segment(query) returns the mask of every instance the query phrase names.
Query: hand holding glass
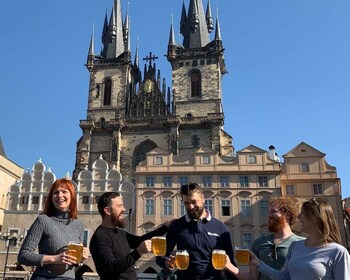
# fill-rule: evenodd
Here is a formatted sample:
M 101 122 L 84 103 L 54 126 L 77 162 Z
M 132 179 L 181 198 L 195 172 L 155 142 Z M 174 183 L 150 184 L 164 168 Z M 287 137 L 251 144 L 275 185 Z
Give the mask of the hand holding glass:
M 187 251 L 185 250 L 180 250 L 176 252 L 176 256 L 175 261 L 176 265 L 179 270 L 186 270 L 188 268 L 189 264 L 189 255 Z
M 166 238 L 161 236 L 156 236 L 151 239 L 152 241 L 152 251 L 155 256 L 164 256 L 166 253 Z
M 68 246 L 68 251 L 71 250 L 76 250 L 73 252 L 69 252 L 67 253 L 71 256 L 77 257 L 76 258 L 77 263 L 79 263 L 82 261 L 83 255 L 83 244 L 73 243 L 75 242 L 70 242 Z
M 235 260 L 237 265 L 249 265 L 250 257 L 250 253 L 247 247 L 248 246 L 235 246 Z

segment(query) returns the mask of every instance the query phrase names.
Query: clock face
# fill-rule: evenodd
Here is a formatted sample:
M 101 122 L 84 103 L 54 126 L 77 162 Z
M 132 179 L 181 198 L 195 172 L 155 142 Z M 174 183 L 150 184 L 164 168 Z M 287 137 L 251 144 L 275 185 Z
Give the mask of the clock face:
M 148 78 L 144 84 L 144 91 L 148 93 L 151 93 L 154 89 L 154 82 L 151 80 L 149 79 Z

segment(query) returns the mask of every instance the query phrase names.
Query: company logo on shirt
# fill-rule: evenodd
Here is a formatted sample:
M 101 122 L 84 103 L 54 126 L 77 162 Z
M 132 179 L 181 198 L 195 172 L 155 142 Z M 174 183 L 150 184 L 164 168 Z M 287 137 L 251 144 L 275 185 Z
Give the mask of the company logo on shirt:
M 219 234 L 210 232 L 208 232 L 208 235 L 213 236 L 219 237 Z

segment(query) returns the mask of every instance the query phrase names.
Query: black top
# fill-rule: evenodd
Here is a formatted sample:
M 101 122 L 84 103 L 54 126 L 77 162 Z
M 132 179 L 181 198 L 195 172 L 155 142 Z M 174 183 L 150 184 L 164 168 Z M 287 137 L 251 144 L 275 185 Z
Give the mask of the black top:
M 132 249 L 136 249 L 144 240 L 148 240 L 154 236 L 160 236 L 166 233 L 167 229 L 164 225 L 158 229 L 146 234 L 142 236 L 136 236 L 131 234 L 120 228 L 111 229 L 100 225 L 96 230 L 92 237 L 90 244 L 90 251 L 94 261 L 96 268 L 101 280 L 125 280 L 136 280 L 137 278 L 136 272 L 134 266 L 135 262 L 141 257 L 137 251 Z

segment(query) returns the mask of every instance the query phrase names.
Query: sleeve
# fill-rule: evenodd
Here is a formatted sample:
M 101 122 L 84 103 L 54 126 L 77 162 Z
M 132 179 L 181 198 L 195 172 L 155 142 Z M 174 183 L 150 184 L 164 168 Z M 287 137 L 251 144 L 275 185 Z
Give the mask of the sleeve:
M 136 236 L 126 232 L 126 235 L 130 248 L 134 249 L 138 247 L 143 241 L 150 239 L 155 236 L 163 236 L 167 231 L 167 227 L 164 225 L 162 225 L 162 226 L 155 230 L 145 234 L 141 236 Z
M 334 260 L 334 266 L 333 270 L 334 278 L 336 280 L 340 279 L 343 280 L 350 280 L 350 258 L 349 254 L 346 250 L 345 248 L 341 250 L 341 251 L 336 257 Z
M 29 266 L 43 266 L 42 262 L 44 255 L 42 254 L 35 253 L 35 250 L 40 242 L 43 234 L 44 225 L 43 221 L 42 216 L 38 216 L 30 228 L 23 242 L 18 255 L 18 262 L 21 264 Z
M 113 242 L 123 242 L 120 237 L 119 237 L 114 240 L 112 240 L 108 234 L 102 231 L 96 231 L 92 240 L 90 244 L 90 249 L 94 262 L 96 266 L 97 270 L 106 270 L 110 273 L 114 274 L 118 274 L 122 273 L 134 264 L 136 260 L 137 260 L 141 257 L 136 250 L 129 252 L 125 252 L 124 256 L 115 257 L 112 250 L 113 246 Z M 116 246 L 121 248 L 123 246 Z M 124 252 L 120 252 L 121 254 Z

